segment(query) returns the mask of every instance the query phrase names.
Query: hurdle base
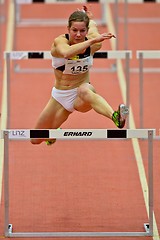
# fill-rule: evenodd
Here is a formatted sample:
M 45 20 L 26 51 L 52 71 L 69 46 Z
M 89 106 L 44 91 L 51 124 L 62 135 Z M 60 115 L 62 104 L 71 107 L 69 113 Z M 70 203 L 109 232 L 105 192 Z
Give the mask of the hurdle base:
M 144 228 L 147 233 L 149 233 L 150 232 L 149 223 L 144 223 Z
M 15 232 L 14 234 L 12 224 L 9 224 L 8 227 L 8 233 L 5 234 L 5 237 L 10 237 L 10 238 L 14 237 L 15 238 L 24 237 L 28 238 L 38 237 L 132 237 L 151 236 L 149 230 L 149 225 L 150 224 L 146 223 L 144 225 L 146 231 L 144 232 Z

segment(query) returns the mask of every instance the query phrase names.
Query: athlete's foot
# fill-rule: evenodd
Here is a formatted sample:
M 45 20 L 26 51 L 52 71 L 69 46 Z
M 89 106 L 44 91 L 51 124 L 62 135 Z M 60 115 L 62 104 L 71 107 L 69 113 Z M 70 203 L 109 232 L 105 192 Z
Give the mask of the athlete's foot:
M 112 114 L 112 119 L 115 124 L 118 128 L 123 128 L 125 125 L 126 119 L 129 113 L 129 109 L 126 105 L 122 104 L 120 104 L 117 111 L 114 111 L 113 116 Z
M 45 141 L 46 145 L 50 146 L 51 145 L 55 143 L 56 141 L 56 139 L 50 139 Z M 57 130 L 60 130 L 62 128 L 57 128 Z
M 49 140 L 45 141 L 48 146 L 49 146 L 55 143 L 56 141 L 56 139 L 52 139 L 54 140 Z

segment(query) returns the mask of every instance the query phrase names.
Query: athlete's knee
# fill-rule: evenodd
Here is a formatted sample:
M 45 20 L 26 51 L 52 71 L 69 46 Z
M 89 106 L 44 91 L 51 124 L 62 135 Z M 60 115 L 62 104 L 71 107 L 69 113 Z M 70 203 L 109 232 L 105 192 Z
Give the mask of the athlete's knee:
M 85 97 L 88 93 L 88 88 L 87 88 L 84 86 L 80 86 L 78 89 L 78 95 L 80 98 L 84 98 L 84 95 Z
M 92 85 L 85 83 L 87 84 L 82 84 L 78 89 L 78 95 L 81 99 L 85 100 L 89 100 L 88 99 L 93 91 L 94 92 L 95 92 L 94 87 Z
M 30 142 L 34 145 L 42 143 L 42 140 L 40 139 L 31 139 Z

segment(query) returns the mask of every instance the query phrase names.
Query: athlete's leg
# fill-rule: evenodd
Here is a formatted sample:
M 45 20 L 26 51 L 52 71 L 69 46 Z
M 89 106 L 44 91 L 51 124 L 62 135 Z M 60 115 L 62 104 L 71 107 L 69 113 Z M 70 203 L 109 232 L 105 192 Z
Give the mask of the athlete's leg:
M 118 128 L 123 128 L 125 124 L 126 118 L 128 116 L 129 112 L 128 107 L 127 108 L 124 104 L 120 104 L 117 111 L 113 111 L 112 107 L 111 107 L 105 99 L 99 95 L 95 93 L 93 86 L 87 83 L 83 84 L 78 88 L 78 97 L 75 102 L 75 104 L 74 106 L 76 110 L 83 112 L 89 111 L 90 109 L 94 109 L 96 112 L 113 120 L 113 121 Z
M 94 88 L 91 84 L 87 83 L 83 83 L 78 89 L 78 97 L 75 101 L 75 103 L 74 108 L 78 111 L 85 112 L 90 110 L 93 109 L 98 113 L 103 115 L 111 119 L 112 119 L 113 112 L 114 112 L 112 108 L 103 97 L 102 97 L 96 93 Z
M 60 104 L 53 98 L 51 98 L 44 109 L 41 113 L 36 124 L 35 129 L 56 129 L 60 127 L 62 123 L 66 121 L 71 112 L 69 112 L 63 108 L 61 104 Z M 31 139 L 31 143 L 35 144 L 39 144 L 45 140 L 46 139 Z

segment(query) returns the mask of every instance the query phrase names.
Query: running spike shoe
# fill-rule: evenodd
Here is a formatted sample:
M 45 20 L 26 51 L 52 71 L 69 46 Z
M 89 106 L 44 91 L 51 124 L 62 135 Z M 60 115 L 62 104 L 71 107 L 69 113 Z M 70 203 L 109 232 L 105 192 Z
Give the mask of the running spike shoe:
M 45 144 L 49 146 L 55 143 L 56 141 L 56 139 L 52 139 L 54 140 L 50 140 L 44 141 L 47 143 Z
M 45 144 L 49 146 L 55 143 L 56 141 L 56 139 L 53 139 L 45 141 L 47 143 Z M 57 130 L 60 130 L 62 128 L 57 128 Z
M 115 124 L 118 128 L 123 128 L 125 125 L 126 119 L 129 113 L 129 109 L 126 105 L 122 104 L 120 104 L 117 111 L 114 111 L 113 116 L 112 114 L 112 119 Z

